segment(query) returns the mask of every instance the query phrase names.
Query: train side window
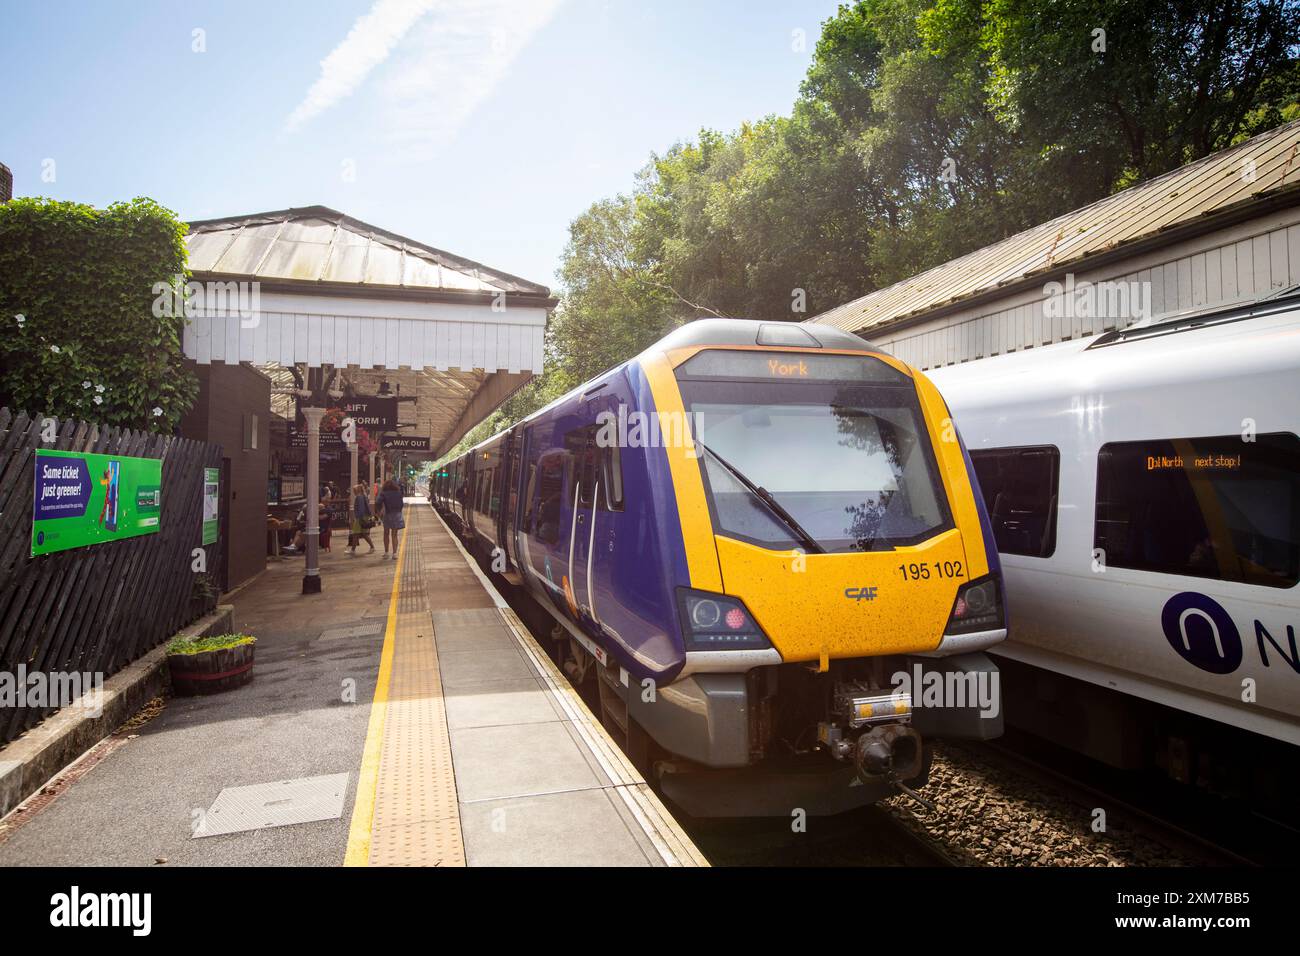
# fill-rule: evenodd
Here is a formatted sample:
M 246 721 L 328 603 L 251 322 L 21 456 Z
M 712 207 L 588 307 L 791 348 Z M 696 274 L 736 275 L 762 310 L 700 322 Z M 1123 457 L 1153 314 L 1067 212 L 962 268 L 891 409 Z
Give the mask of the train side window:
M 537 520 L 537 536 L 540 541 L 550 544 L 558 542 L 560 535 L 560 517 L 562 504 L 561 499 L 564 487 L 566 454 L 562 452 L 554 452 L 543 456 L 538 465 L 536 516 Z
M 590 506 L 594 500 L 598 474 L 598 450 L 594 442 L 594 438 L 589 435 L 588 439 L 580 451 L 580 489 L 579 493 L 581 504 Z
M 572 457 L 573 465 L 573 480 L 577 483 L 579 504 L 583 506 L 592 505 L 600 466 L 599 459 L 599 449 L 595 442 L 595 429 L 591 427 L 583 427 L 567 434 L 565 438 L 565 446 Z
M 489 512 L 492 518 L 499 518 L 501 510 L 503 485 L 505 470 L 503 466 L 499 464 L 492 469 L 492 478 L 490 488 Z
M 531 533 L 534 519 L 536 479 L 537 464 L 529 462 L 528 467 L 528 476 L 526 484 L 524 501 L 525 509 L 522 521 L 522 531 L 526 535 Z
M 999 553 L 1049 558 L 1055 551 L 1059 484 L 1059 451 L 1054 445 L 997 448 L 970 452 Z
M 622 511 L 624 507 L 624 497 L 621 464 L 621 457 L 620 448 L 616 445 L 600 449 L 603 476 L 602 480 L 604 491 L 602 495 L 602 505 L 611 511 Z
M 1248 441 L 1237 435 L 1110 443 L 1099 449 L 1094 544 L 1109 566 L 1286 588 L 1300 582 L 1300 438 L 1291 433 L 1270 433 Z

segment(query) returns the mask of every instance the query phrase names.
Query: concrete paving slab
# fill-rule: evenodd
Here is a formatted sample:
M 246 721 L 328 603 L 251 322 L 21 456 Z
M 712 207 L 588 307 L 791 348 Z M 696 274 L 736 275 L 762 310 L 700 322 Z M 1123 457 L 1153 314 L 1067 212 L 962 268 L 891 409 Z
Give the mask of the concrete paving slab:
M 452 746 L 461 805 L 479 800 L 490 800 L 601 787 L 605 783 L 584 757 L 578 745 L 563 722 L 463 728 L 453 733 Z
M 470 866 L 647 866 L 654 862 L 630 832 L 607 791 L 596 789 L 485 801 L 462 806 L 462 824 Z
M 476 626 L 454 628 L 450 627 L 434 628 L 439 653 L 444 655 L 464 651 L 494 649 L 517 648 L 513 635 L 503 624 Z
M 520 724 L 553 722 L 562 719 L 563 715 L 554 705 L 544 685 L 535 679 L 525 679 L 493 681 L 474 684 L 448 694 L 446 703 L 449 726 L 453 732 L 461 728 L 516 725 Z
M 449 692 L 479 683 L 509 679 L 531 678 L 536 675 L 515 647 L 500 648 L 474 649 L 439 655 L 443 686 Z

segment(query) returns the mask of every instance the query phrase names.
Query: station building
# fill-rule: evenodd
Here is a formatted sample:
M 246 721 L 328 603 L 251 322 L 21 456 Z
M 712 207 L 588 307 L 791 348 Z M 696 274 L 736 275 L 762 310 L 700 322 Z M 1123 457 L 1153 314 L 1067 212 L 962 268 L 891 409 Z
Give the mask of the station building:
M 808 320 L 852 331 L 920 369 L 941 367 L 1088 336 L 1135 324 L 1256 301 L 1300 285 L 1300 123 L 1293 122 L 835 308 Z
M 400 463 L 440 456 L 543 368 L 543 334 L 548 312 L 556 303 L 546 287 L 363 222 L 321 205 L 194 222 L 186 237 L 192 281 L 206 291 L 185 330 L 182 349 L 200 383 L 200 396 L 182 423 L 181 435 L 223 445 L 222 517 L 225 552 L 223 590 L 234 588 L 266 567 L 269 539 L 268 516 L 290 524 L 310 496 L 303 407 L 323 405 L 327 414 L 357 400 L 378 399 L 388 415 L 366 434 L 374 454 L 360 454 L 358 478 L 381 480 Z M 319 436 L 319 483 L 331 482 L 345 494 L 329 505 L 336 530 L 345 521 L 352 454 L 325 425 Z

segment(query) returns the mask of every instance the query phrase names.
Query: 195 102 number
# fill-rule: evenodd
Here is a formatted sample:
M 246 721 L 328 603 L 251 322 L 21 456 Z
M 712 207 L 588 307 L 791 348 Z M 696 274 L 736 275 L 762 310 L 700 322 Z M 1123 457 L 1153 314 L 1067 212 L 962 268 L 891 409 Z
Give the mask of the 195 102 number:
M 928 580 L 932 577 L 940 579 L 965 577 L 961 561 L 935 561 L 933 562 L 917 562 L 901 564 L 898 569 L 904 581 Z

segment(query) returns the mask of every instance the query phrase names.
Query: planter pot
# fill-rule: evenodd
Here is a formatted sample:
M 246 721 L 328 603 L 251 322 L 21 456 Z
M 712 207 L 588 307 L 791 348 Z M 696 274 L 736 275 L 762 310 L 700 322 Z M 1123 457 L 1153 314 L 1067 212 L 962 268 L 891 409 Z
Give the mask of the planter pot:
M 167 657 L 173 691 L 180 696 L 204 695 L 219 693 L 240 687 L 252 681 L 255 644 L 249 643 L 231 647 L 191 654 L 172 654 Z

